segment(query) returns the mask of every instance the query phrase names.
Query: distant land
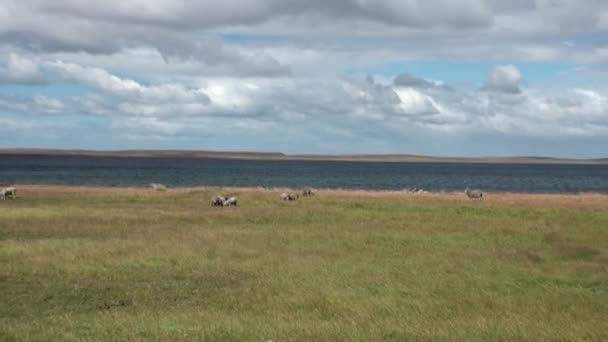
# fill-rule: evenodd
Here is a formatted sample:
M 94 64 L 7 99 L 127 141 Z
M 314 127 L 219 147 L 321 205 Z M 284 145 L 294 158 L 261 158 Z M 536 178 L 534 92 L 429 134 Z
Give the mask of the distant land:
M 333 155 L 299 154 L 290 155 L 279 152 L 237 152 L 186 150 L 115 150 L 111 151 L 64 149 L 17 149 L 0 149 L 0 156 L 78 156 L 101 157 L 129 157 L 152 158 L 205 158 L 228 159 L 261 160 L 307 160 L 330 161 L 379 162 L 460 163 L 519 164 L 595 164 L 608 165 L 608 158 L 588 159 L 558 158 L 535 156 L 489 157 L 442 157 L 406 154 L 355 154 Z

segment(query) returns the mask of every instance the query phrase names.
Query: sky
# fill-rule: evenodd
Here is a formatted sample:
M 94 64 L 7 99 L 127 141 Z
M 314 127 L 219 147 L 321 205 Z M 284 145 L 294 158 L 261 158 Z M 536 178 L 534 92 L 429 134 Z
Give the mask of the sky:
M 608 158 L 608 0 L 403 0 L 107 0 L 100 2 L 73 0 L 0 0 L 0 148 L 58 148 L 105 150 L 128 149 L 172 149 L 330 154 L 397 153 L 442 156 L 542 156 L 587 158 Z

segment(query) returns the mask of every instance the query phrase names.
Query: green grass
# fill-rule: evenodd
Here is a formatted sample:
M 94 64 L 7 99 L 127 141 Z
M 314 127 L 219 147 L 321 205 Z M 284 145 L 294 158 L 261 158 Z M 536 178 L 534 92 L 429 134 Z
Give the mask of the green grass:
M 291 203 L 280 201 L 274 192 L 240 192 L 240 208 L 213 208 L 208 203 L 214 192 L 115 192 L 30 191 L 13 201 L 0 202 L 0 340 L 158 340 L 299 341 L 503 340 L 508 341 L 571 340 L 608 341 L 608 212 L 603 210 L 506 206 L 476 202 L 422 201 L 415 198 L 384 198 L 321 195 Z

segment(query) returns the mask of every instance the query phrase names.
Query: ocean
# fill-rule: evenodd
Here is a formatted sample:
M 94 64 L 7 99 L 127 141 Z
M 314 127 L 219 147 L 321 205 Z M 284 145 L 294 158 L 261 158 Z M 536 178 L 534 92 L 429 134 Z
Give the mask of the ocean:
M 161 183 L 171 187 L 219 186 L 258 187 L 285 187 L 298 188 L 302 187 L 383 190 L 398 190 L 416 188 L 432 191 L 462 191 L 465 187 L 476 188 L 491 192 L 562 193 L 594 192 L 608 193 L 608 165 L 537 165 L 503 164 L 438 163 L 353 162 L 339 161 L 293 161 L 167 158 L 137 158 L 41 156 L 0 156 L 0 184 L 32 184 L 87 185 L 121 187 L 134 187 L 147 186 L 151 183 Z

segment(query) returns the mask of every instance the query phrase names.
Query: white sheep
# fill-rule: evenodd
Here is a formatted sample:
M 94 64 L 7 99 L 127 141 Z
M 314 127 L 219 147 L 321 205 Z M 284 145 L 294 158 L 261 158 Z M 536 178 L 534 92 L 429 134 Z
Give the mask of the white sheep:
M 302 192 L 302 196 L 308 197 L 309 196 L 313 196 L 314 194 L 313 190 L 310 188 L 304 188 Z
M 0 195 L 2 199 L 6 200 L 7 199 L 15 199 L 17 195 L 17 191 L 15 187 L 8 187 L 0 191 Z
M 299 197 L 299 195 L 298 194 L 282 193 L 281 195 L 281 199 L 285 201 L 294 201 L 298 199 Z
M 223 202 L 223 206 L 238 206 L 238 198 L 233 196 L 229 198 Z
M 482 191 L 477 189 L 473 190 L 467 188 L 466 190 L 465 188 L 465 193 L 467 194 L 468 198 L 473 199 L 477 199 L 481 200 L 483 197 L 483 193 Z
M 150 184 L 150 186 L 153 190 L 158 191 L 163 191 L 167 190 L 167 187 L 165 185 L 157 183 L 154 183 Z
M 225 201 L 227 200 L 227 197 L 222 196 L 220 195 L 216 195 L 218 196 L 214 196 L 211 201 L 212 206 L 223 206 Z

